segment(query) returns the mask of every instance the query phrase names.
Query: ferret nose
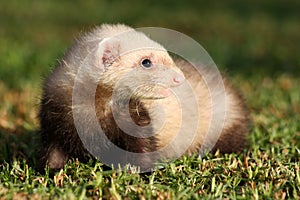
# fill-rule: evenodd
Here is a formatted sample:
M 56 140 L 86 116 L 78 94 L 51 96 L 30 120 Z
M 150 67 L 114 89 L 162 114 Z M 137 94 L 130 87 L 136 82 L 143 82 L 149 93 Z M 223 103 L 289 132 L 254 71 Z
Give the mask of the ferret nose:
M 178 75 L 180 74 L 176 75 L 173 79 L 173 82 L 177 85 L 183 83 L 185 79 L 186 78 L 182 75 Z

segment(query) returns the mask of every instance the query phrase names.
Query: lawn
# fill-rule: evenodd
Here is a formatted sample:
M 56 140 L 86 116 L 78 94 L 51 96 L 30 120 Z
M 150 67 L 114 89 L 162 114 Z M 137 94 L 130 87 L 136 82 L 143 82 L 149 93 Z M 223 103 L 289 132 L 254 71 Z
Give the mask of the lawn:
M 0 10 L 0 199 L 75 199 L 97 198 L 108 199 L 219 199 L 300 199 L 300 44 L 300 2 L 295 0 L 285 1 L 229 1 L 225 3 L 217 1 L 203 2 L 194 0 L 189 3 L 182 1 L 175 2 L 170 0 L 153 2 L 149 0 L 142 1 L 98 1 L 94 0 L 82 1 L 19 1 L 15 0 L 7 1 L 1 0 Z M 116 170 L 108 170 L 99 162 L 91 161 L 87 164 L 71 161 L 60 171 L 53 175 L 39 174 L 36 170 L 39 126 L 37 116 L 43 78 L 48 74 L 76 36 L 81 32 L 101 23 L 117 23 L 118 21 L 136 27 L 152 26 L 170 28 L 186 34 L 197 40 L 209 53 L 220 69 L 226 72 L 236 87 L 243 93 L 252 116 L 253 126 L 248 138 L 250 147 L 238 154 L 209 154 L 202 157 L 183 157 L 173 162 L 166 167 L 147 174 L 129 173 Z

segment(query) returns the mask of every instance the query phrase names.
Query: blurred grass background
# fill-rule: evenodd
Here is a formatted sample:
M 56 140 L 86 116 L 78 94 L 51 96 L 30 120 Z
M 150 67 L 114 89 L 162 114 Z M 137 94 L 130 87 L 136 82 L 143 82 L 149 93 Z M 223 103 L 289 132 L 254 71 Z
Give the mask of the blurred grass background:
M 237 167 L 238 176 L 234 177 L 230 174 L 217 176 L 217 182 L 211 182 L 215 175 L 207 176 L 198 171 L 197 187 L 203 187 L 200 193 L 205 195 L 209 194 L 211 198 L 220 197 L 210 184 L 225 187 L 220 189 L 221 193 L 230 197 L 236 197 L 235 190 L 228 190 L 227 187 L 234 187 L 226 181 L 232 178 L 242 179 L 246 188 L 241 197 L 245 194 L 252 196 L 265 194 L 269 198 L 298 197 L 300 180 L 299 170 L 300 118 L 300 12 L 300 1 L 296 0 L 282 1 L 235 0 L 221 1 L 176 1 L 166 0 L 162 1 L 138 0 L 124 1 L 68 0 L 64 1 L 12 0 L 8 1 L 0 0 L 0 194 L 14 195 L 14 191 L 33 194 L 37 186 L 42 195 L 49 179 L 39 176 L 21 160 L 11 163 L 17 158 L 25 158 L 31 167 L 36 163 L 35 139 L 38 128 L 37 112 L 43 77 L 47 75 L 72 42 L 81 32 L 103 23 L 124 23 L 134 27 L 163 27 L 176 30 L 186 34 L 197 40 L 209 53 L 219 68 L 225 70 L 244 95 L 253 116 L 254 126 L 250 137 L 251 149 L 245 156 L 245 160 L 252 161 L 254 167 L 261 163 L 255 170 L 259 171 L 257 177 L 251 178 L 247 161 L 246 168 Z M 198 189 L 188 185 L 183 172 L 171 179 L 167 174 L 182 166 L 182 160 L 175 168 L 159 171 L 153 174 L 153 178 L 156 182 L 158 195 L 164 194 L 177 195 L 183 190 L 184 195 L 193 195 Z M 122 193 L 125 189 L 123 181 L 133 181 L 132 187 L 147 193 L 148 184 L 142 185 L 135 181 L 135 175 L 128 175 L 124 180 L 121 172 L 117 177 L 108 175 L 101 177 L 105 183 L 103 191 L 112 195 L 116 192 Z M 67 188 L 75 187 L 72 182 L 65 181 L 65 187 L 61 186 L 51 179 L 46 189 L 49 195 L 66 195 L 65 190 L 73 192 Z M 73 165 L 74 178 L 82 176 L 89 182 L 94 179 L 90 171 L 82 169 L 90 166 L 78 168 L 83 174 L 77 173 Z M 219 166 L 226 172 L 231 171 L 226 167 L 234 165 L 229 163 L 226 156 L 219 159 L 223 160 Z M 196 159 L 186 161 L 201 164 L 218 162 L 218 158 L 203 162 Z M 187 176 L 193 176 L 195 168 L 187 168 Z M 206 168 L 208 174 L 215 169 L 212 164 L 212 168 Z M 81 194 L 81 188 L 76 188 L 76 195 Z M 164 186 L 171 181 L 175 184 L 170 187 Z M 176 181 L 180 175 L 184 176 L 181 181 Z M 23 176 L 34 186 L 28 185 Z M 121 183 L 115 187 L 113 181 Z M 84 182 L 78 181 L 84 189 Z M 265 177 L 269 177 L 268 182 L 264 181 Z M 237 160 L 242 165 L 245 161 Z M 183 184 L 177 187 L 176 182 Z M 258 189 L 252 185 L 257 183 Z M 267 173 L 274 172 L 274 176 Z M 134 196 L 136 191 L 131 190 Z M 235 162 L 236 157 L 232 156 Z M 39 184 L 33 181 L 38 180 Z
M 134 27 L 143 27 L 150 26 L 170 28 L 184 33 L 194 38 L 204 47 L 219 66 L 244 75 L 266 75 L 271 76 L 286 73 L 295 76 L 299 76 L 300 68 L 300 33 L 300 2 L 296 0 L 288 1 L 239 1 L 231 0 L 224 2 L 214 0 L 206 2 L 202 1 L 181 1 L 175 2 L 170 0 L 160 1 L 145 0 L 141 2 L 137 0 L 129 1 L 98 1 L 94 0 L 60 1 L 15 0 L 7 1 L 2 0 L 0 8 L 0 80 L 8 87 L 18 88 L 25 83 L 39 83 L 41 75 L 49 73 L 50 66 L 54 66 L 57 60 L 80 32 L 102 23 L 125 23 Z

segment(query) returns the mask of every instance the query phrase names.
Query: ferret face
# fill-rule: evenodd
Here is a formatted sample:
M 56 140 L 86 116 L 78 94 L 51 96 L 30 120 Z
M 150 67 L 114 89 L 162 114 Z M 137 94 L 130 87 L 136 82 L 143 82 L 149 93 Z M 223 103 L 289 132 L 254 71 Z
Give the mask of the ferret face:
M 110 75 L 118 75 L 118 77 L 115 77 L 115 86 L 119 92 L 130 92 L 131 98 L 159 99 L 168 97 L 171 93 L 171 88 L 179 85 L 184 82 L 185 78 L 182 72 L 175 64 L 167 52 L 163 50 L 149 49 L 142 49 L 123 54 L 117 59 L 113 63 L 109 68 Z

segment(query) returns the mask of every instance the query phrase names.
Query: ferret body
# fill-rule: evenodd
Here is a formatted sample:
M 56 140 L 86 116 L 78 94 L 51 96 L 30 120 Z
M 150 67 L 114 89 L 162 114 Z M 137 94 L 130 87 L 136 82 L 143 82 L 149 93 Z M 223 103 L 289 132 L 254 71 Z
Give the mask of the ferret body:
M 240 96 L 224 78 L 224 93 L 218 91 L 218 87 L 213 85 L 216 77 L 210 70 L 203 69 L 200 74 L 191 64 L 181 59 L 172 59 L 164 48 L 144 35 L 125 25 L 102 25 L 77 40 L 45 81 L 41 103 L 40 115 L 42 150 L 42 165 L 48 165 L 52 169 L 58 169 L 63 167 L 67 159 L 74 158 L 84 161 L 96 152 L 100 152 L 100 160 L 107 159 L 112 163 L 116 160 L 121 163 L 130 162 L 131 153 L 143 155 L 134 160 L 136 164 L 147 167 L 156 159 L 179 157 L 177 155 L 198 153 L 205 145 L 209 146 L 212 140 L 211 151 L 219 150 L 224 153 L 241 151 L 245 147 L 247 134 L 249 126 L 249 115 Z M 92 143 L 92 147 L 85 141 L 85 137 L 94 139 L 98 137 L 95 122 L 93 115 L 106 137 L 112 144 L 107 144 L 100 138 L 96 146 Z M 181 94 L 184 99 L 195 98 L 196 108 L 190 108 L 186 104 L 186 111 L 179 99 Z M 113 144 L 129 154 L 111 157 L 110 150 Z M 224 109 L 219 112 L 214 112 L 214 108 L 223 103 L 220 97 L 223 93 L 225 100 Z M 217 123 L 222 124 L 220 133 L 213 128 Z M 187 81 L 193 93 L 183 87 Z M 160 152 L 152 158 L 148 158 L 150 152 Z M 179 96 L 171 91 L 179 88 Z M 211 84 L 207 84 L 204 76 L 208 77 Z M 224 115 L 224 120 L 218 118 L 219 115 Z M 125 33 L 124 37 L 116 37 Z M 191 129 L 196 126 L 195 132 Z M 215 86 L 215 90 L 210 88 Z

